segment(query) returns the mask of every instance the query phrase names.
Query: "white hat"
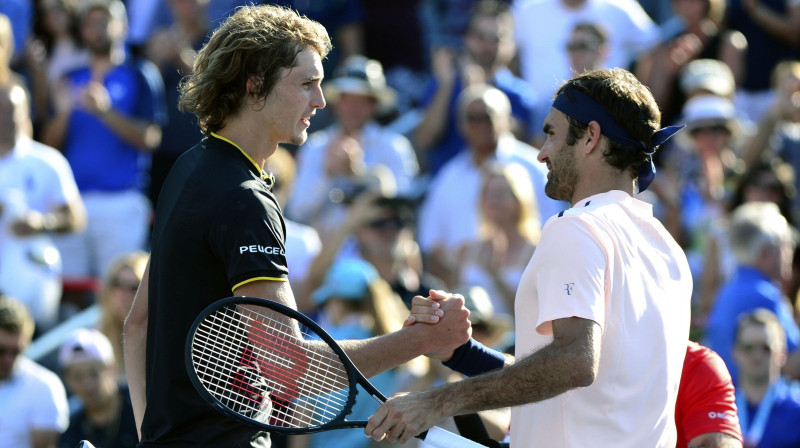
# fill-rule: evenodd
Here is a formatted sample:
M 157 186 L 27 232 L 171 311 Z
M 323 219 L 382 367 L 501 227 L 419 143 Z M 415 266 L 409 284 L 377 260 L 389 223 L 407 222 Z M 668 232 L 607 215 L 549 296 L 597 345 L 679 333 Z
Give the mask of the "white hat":
M 731 97 L 735 89 L 735 83 L 732 71 L 726 63 L 713 59 L 698 59 L 692 61 L 683 68 L 680 75 L 680 85 L 681 89 L 685 95 L 690 95 L 700 90 L 704 90 L 723 97 Z
M 109 366 L 115 362 L 115 358 L 111 344 L 107 337 L 96 329 L 78 329 L 69 336 L 69 337 L 62 345 L 59 352 L 59 361 L 62 369 L 77 363 L 93 361 L 99 361 Z
M 733 102 L 726 98 L 720 96 L 708 94 L 690 98 L 684 105 L 679 122 L 687 124 L 685 130 L 677 135 L 682 146 L 688 147 L 688 140 L 695 129 L 714 126 L 723 126 L 727 128 L 730 133 L 732 138 L 737 138 L 743 131 L 742 123 L 739 118 Z
M 323 86 L 327 98 L 332 102 L 336 102 L 341 93 L 353 93 L 372 97 L 376 99 L 381 110 L 390 109 L 396 103 L 396 93 L 391 87 L 387 86 L 381 62 L 359 55 L 355 55 L 347 58 L 336 72 L 334 78 Z

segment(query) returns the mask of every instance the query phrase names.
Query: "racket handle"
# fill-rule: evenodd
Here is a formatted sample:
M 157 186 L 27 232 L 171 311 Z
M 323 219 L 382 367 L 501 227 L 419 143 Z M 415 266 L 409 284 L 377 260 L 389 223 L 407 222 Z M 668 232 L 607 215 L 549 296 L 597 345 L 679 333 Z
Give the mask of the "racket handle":
M 435 448 L 485 448 L 483 445 L 460 436 L 445 430 L 438 427 L 432 427 L 426 433 L 420 434 L 420 438 L 429 446 Z

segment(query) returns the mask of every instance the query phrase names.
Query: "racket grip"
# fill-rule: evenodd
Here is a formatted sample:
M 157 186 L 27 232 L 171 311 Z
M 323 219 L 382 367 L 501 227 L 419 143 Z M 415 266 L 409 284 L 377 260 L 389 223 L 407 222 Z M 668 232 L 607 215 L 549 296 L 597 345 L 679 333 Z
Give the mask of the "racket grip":
M 484 446 L 478 443 L 437 427 L 432 427 L 425 433 L 420 434 L 419 438 L 420 438 L 429 446 L 436 448 L 485 448 Z

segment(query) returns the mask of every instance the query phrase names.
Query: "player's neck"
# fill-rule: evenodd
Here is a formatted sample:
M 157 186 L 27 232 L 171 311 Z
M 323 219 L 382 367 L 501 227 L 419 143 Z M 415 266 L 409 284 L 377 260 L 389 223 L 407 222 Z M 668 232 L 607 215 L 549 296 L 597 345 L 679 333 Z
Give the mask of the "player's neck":
M 633 182 L 627 174 L 618 172 L 612 173 L 611 171 L 605 170 L 605 171 L 587 175 L 583 173 L 576 186 L 571 202 L 573 206 L 578 202 L 584 199 L 594 195 L 615 190 L 619 190 L 633 196 L 634 192 Z
M 277 148 L 277 142 L 273 142 L 266 138 L 262 135 L 255 131 L 256 127 L 249 126 L 241 120 L 234 118 L 227 123 L 225 127 L 215 133 L 226 138 L 234 143 L 243 151 L 248 154 L 259 167 L 262 171 L 268 157 L 272 155 Z

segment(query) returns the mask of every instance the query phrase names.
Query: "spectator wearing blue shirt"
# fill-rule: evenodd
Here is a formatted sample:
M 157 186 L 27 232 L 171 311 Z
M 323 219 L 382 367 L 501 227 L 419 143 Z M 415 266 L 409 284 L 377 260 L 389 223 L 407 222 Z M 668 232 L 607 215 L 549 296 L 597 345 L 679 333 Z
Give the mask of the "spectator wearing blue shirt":
M 152 151 L 159 146 L 165 117 L 164 88 L 158 69 L 149 62 L 127 59 L 124 51 L 126 16 L 124 5 L 118 0 L 87 0 L 80 11 L 81 36 L 90 55 L 88 66 L 71 71 L 59 82 L 54 96 L 55 114 L 44 127 L 43 140 L 62 151 L 71 165 L 88 213 L 88 227 L 85 233 L 59 239 L 57 243 L 64 257 L 64 279 L 102 278 L 114 258 L 146 247 L 151 209 L 149 201 L 143 192 L 147 185 L 147 174 Z
M 541 127 L 543 121 L 535 119 L 536 94 L 528 83 L 510 72 L 509 66 L 516 52 L 513 27 L 513 19 L 507 4 L 486 0 L 476 6 L 468 29 L 464 37 L 464 52 L 458 53 L 450 47 L 437 48 L 433 53 L 432 70 L 434 75 L 426 89 L 421 101 L 424 115 L 418 126 L 414 129 L 412 142 L 420 155 L 420 162 L 431 175 L 435 175 L 444 164 L 468 146 L 457 126 L 456 106 L 458 93 L 470 85 L 485 83 L 497 88 L 509 98 L 514 123 L 512 129 L 518 138 L 528 141 L 532 128 Z
M 781 369 L 786 361 L 786 337 L 781 323 L 776 315 L 765 309 L 758 309 L 742 316 L 738 322 L 734 352 L 734 357 L 739 373 L 739 380 L 736 386 L 736 399 L 740 423 L 746 447 L 771 448 L 800 446 L 800 432 L 797 427 L 800 417 L 800 386 L 795 382 L 791 382 L 781 376 Z
M 737 365 L 732 361 L 737 322 L 741 315 L 759 308 L 764 308 L 774 313 L 785 331 L 788 350 L 793 359 L 797 357 L 797 348 L 800 341 L 800 333 L 788 301 L 782 294 L 780 283 L 791 275 L 791 263 L 794 247 L 791 237 L 791 229 L 776 204 L 764 202 L 748 202 L 736 208 L 731 217 L 728 232 L 729 243 L 738 265 L 734 275 L 721 287 L 711 311 L 707 327 L 707 345 L 722 357 L 729 369 L 735 383 L 737 379 Z

